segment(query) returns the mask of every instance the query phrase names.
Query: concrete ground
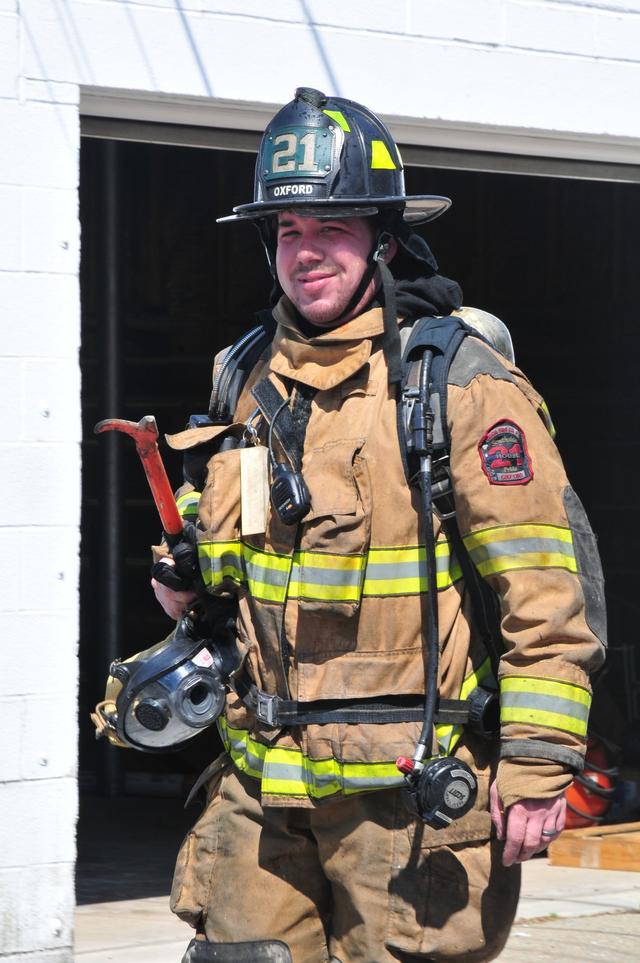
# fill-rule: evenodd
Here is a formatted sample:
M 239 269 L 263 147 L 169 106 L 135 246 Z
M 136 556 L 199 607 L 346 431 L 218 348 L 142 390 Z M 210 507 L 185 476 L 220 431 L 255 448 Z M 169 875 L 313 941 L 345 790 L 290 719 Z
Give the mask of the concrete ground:
M 547 858 L 536 858 L 523 866 L 523 886 L 516 919 L 507 946 L 498 959 L 503 963 L 546 963 L 560 960 L 564 963 L 595 961 L 640 960 L 640 872 L 621 872 L 551 866 Z
M 195 812 L 185 813 L 175 800 L 109 801 L 93 799 L 88 804 L 80 824 L 75 959 L 80 963 L 179 963 L 192 931 L 169 912 L 168 901 L 172 863 L 183 832 L 195 818 Z M 523 887 L 516 921 L 507 945 L 499 959 L 502 963 L 548 963 L 562 959 L 562 963 L 640 959 L 640 872 L 589 870 L 551 866 L 546 858 L 536 858 L 524 866 Z M 146 898 L 131 898 L 141 894 Z

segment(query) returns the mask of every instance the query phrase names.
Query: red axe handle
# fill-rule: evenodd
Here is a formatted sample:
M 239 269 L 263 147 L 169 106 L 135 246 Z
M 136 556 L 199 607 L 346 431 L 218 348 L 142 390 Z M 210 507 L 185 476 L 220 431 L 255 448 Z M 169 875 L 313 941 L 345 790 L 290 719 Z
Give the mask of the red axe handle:
M 157 445 L 158 431 L 154 416 L 144 416 L 139 423 L 118 419 L 106 419 L 96 424 L 94 430 L 97 433 L 113 430 L 117 430 L 129 435 L 133 438 L 145 472 L 164 529 L 171 543 L 183 532 L 183 521 L 178 510 L 171 486 Z

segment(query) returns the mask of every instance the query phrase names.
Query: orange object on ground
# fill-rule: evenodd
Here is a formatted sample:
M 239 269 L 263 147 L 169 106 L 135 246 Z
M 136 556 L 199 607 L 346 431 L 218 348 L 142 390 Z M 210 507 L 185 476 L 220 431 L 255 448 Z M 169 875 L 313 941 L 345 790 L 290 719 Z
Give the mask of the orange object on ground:
M 588 739 L 584 771 L 576 776 L 570 787 L 566 791 L 567 809 L 565 829 L 571 829 L 592 826 L 602 821 L 610 806 L 614 788 L 610 764 L 605 750 L 599 740 L 591 736 Z

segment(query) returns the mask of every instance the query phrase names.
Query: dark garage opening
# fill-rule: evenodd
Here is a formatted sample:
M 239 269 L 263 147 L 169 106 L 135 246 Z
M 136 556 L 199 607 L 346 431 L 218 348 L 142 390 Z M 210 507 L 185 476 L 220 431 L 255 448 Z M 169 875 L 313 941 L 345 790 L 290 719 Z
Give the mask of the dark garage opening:
M 137 897 L 165 891 L 180 832 L 195 816 L 181 813 L 181 800 L 193 778 L 218 751 L 217 736 L 209 729 L 178 753 L 157 756 L 112 748 L 94 737 L 88 714 L 102 695 L 110 657 L 131 655 L 166 636 L 173 626 L 156 604 L 149 587 L 149 545 L 159 539 L 160 527 L 133 444 L 124 438 L 95 438 L 93 424 L 108 415 L 137 421 L 145 414 L 155 414 L 161 433 L 181 430 L 189 414 L 207 411 L 213 355 L 251 326 L 253 312 L 268 303 L 269 277 L 257 234 L 250 225 L 216 225 L 215 220 L 252 195 L 254 156 L 250 153 L 84 138 L 81 151 L 83 444 L 83 467 L 80 683 L 80 769 L 82 794 L 78 899 Z M 607 582 L 611 657 L 596 685 L 593 727 L 619 746 L 638 728 L 638 690 L 635 661 L 636 577 L 632 548 L 640 536 L 640 509 L 635 491 L 640 383 L 635 370 L 639 339 L 631 306 L 637 269 L 634 243 L 640 208 L 639 186 L 627 183 L 413 167 L 406 174 L 408 193 L 432 192 L 453 197 L 453 210 L 424 230 L 444 274 L 461 281 L 467 305 L 481 307 L 505 319 L 512 332 L 517 360 L 549 404 L 570 479 L 583 500 L 599 538 Z M 121 861 L 117 893 L 104 884 L 115 849 L 105 856 L 104 833 L 125 842 L 117 858 L 148 867 L 146 889 L 137 878 L 128 891 Z M 114 458 L 119 470 L 120 496 L 115 531 L 104 523 L 114 488 Z M 179 485 L 182 469 L 175 453 L 162 448 L 172 483 Z M 106 565 L 108 539 L 115 537 L 119 548 L 120 566 L 110 572 Z M 118 613 L 109 609 L 115 582 Z M 98 821 L 103 831 L 100 842 L 91 833 Z M 110 629 L 119 622 L 116 652 Z M 164 829 L 170 842 L 165 846 L 157 839 Z M 172 797 L 162 807 L 156 796 Z

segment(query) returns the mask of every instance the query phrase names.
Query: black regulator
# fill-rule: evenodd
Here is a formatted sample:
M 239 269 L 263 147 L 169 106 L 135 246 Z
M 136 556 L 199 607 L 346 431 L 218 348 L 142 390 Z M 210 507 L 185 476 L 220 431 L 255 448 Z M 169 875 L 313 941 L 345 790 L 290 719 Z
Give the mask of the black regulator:
M 452 821 L 465 815 L 474 805 L 477 795 L 477 780 L 468 765 L 452 757 L 444 757 L 429 759 L 425 762 L 400 757 L 395 764 L 405 775 L 406 784 L 405 789 L 408 807 L 412 813 L 434 829 L 446 828 Z

